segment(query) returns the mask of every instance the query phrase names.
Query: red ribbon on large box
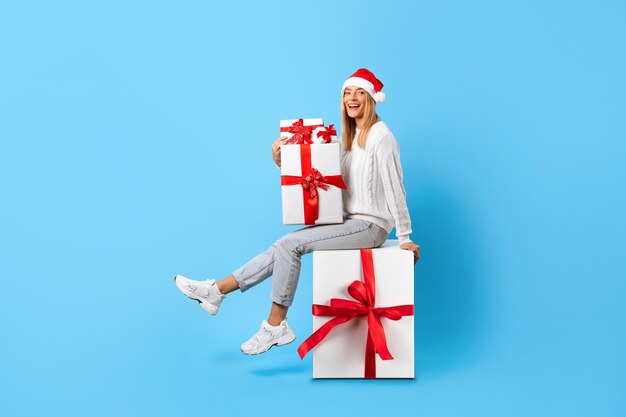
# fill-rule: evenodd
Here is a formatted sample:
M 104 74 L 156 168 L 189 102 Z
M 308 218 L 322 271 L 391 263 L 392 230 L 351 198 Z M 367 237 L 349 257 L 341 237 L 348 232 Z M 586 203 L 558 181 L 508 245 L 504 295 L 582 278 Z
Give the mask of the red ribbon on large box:
M 333 175 L 325 176 L 316 169 L 312 167 L 310 144 L 300 144 L 301 168 L 301 176 L 293 176 L 285 175 L 281 176 L 281 185 L 301 185 L 303 189 L 304 220 L 306 225 L 314 224 L 319 215 L 319 194 L 317 188 L 328 189 L 328 185 L 332 185 L 342 189 L 347 188 L 341 176 L 342 175 Z
M 313 125 L 305 126 L 302 117 L 296 121 L 290 126 L 280 128 L 281 132 L 291 133 L 294 135 L 284 143 L 291 144 L 309 144 L 313 143 L 311 136 L 314 130 L 319 127 L 323 127 L 323 125 Z
M 365 362 L 364 377 L 368 379 L 376 378 L 376 359 L 374 355 L 378 354 L 382 360 L 394 360 L 387 347 L 385 332 L 380 320 L 380 316 L 396 321 L 405 316 L 412 316 L 414 312 L 414 305 L 401 305 L 389 307 L 375 307 L 375 279 L 373 258 L 371 249 L 361 249 L 361 259 L 364 282 L 354 281 L 348 287 L 348 292 L 356 301 L 335 298 L 331 298 L 329 306 L 314 304 L 312 309 L 315 316 L 336 316 L 324 324 L 300 345 L 298 352 L 301 358 L 318 345 L 329 333 L 334 327 L 358 317 L 367 316 L 368 324 L 368 333 L 365 352 Z

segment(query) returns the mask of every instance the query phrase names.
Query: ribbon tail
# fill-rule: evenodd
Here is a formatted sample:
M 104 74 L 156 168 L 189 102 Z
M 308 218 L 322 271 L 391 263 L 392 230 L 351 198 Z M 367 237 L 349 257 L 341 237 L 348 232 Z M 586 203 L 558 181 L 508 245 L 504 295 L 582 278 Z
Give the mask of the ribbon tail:
M 390 360 L 394 359 L 390 353 L 387 346 L 386 337 L 384 329 L 380 320 L 379 316 L 372 312 L 368 316 L 368 333 L 371 337 L 375 347 L 376 353 L 380 356 L 382 360 Z
M 319 209 L 318 198 L 311 199 L 311 194 L 312 194 L 310 190 L 303 190 L 303 196 L 304 218 L 304 223 L 308 225 L 316 224 L 314 223 L 318 219 L 319 213 Z
M 364 377 L 367 379 L 372 379 L 376 378 L 376 356 L 375 358 L 376 350 L 370 333 L 368 332 L 367 342 L 366 343 L 365 358 L 365 362 Z
M 323 325 L 308 338 L 298 347 L 297 351 L 301 359 L 311 350 L 317 346 L 328 334 L 334 327 L 338 325 L 346 322 L 351 320 L 354 317 L 353 316 L 337 317 L 330 320 Z

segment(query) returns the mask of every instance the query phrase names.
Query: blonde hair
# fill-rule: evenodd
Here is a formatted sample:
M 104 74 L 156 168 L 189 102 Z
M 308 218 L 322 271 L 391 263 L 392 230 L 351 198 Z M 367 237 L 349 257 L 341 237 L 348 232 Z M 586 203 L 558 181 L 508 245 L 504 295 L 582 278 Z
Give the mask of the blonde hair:
M 367 136 L 371 128 L 379 119 L 376 110 L 376 101 L 368 94 L 368 98 L 365 102 L 364 111 L 364 125 L 360 132 L 356 142 L 360 148 L 364 149 L 366 145 Z M 353 139 L 356 132 L 356 120 L 348 116 L 344 102 L 342 97 L 341 103 L 342 125 L 342 138 L 343 146 L 346 151 L 350 151 L 352 146 Z

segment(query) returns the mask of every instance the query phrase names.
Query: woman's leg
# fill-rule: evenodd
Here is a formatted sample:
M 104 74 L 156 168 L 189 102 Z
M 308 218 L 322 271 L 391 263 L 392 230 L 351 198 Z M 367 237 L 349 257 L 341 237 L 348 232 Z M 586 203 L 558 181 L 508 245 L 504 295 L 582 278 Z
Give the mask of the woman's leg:
M 281 346 L 292 342 L 296 337 L 294 333 L 285 320 L 289 307 L 293 301 L 298 281 L 300 270 L 300 257 L 305 253 L 318 249 L 355 249 L 381 246 L 389 234 L 385 230 L 366 221 L 353 219 L 339 225 L 324 225 L 308 227 L 289 234 L 278 240 L 266 253 L 259 255 L 257 261 L 253 260 L 233 275 L 237 282 L 251 286 L 266 278 L 269 274 L 273 274 L 272 295 L 272 305 L 268 319 L 262 323 L 258 332 L 240 346 L 243 353 L 250 354 L 257 354 L 265 352 L 273 346 Z M 268 251 L 273 255 L 270 263 Z
M 273 325 L 280 323 L 286 316 L 289 307 L 292 303 L 298 283 L 301 263 L 300 258 L 303 254 L 316 250 L 351 249 L 369 248 L 380 246 L 386 240 L 388 233 L 380 227 L 367 221 L 356 219 L 348 219 L 343 224 L 322 225 L 307 227 L 295 231 L 284 236 L 273 244 L 264 252 L 258 255 L 227 277 L 217 283 L 219 289 L 224 295 L 239 288 L 243 292 L 273 275 L 272 292 L 272 305 L 269 316 L 268 322 Z
M 290 306 L 285 306 L 272 302 L 272 304 L 269 316 L 267 320 L 268 324 L 272 326 L 279 326 L 282 321 L 286 319 L 287 313 Z
M 286 316 L 288 307 L 292 304 L 298 283 L 301 264 L 301 256 L 314 250 L 356 249 L 377 247 L 383 244 L 388 236 L 387 232 L 380 227 L 367 221 L 356 219 L 349 219 L 342 224 L 313 226 L 296 231 L 285 236 L 276 242 L 274 254 L 272 296 L 272 307 L 270 314 L 271 321 L 280 323 Z
M 234 291 L 240 287 L 232 274 L 227 277 L 217 282 L 216 283 L 217 286 L 220 292 L 225 295 L 229 293 Z
M 220 284 L 227 290 L 233 291 L 235 285 L 243 292 L 265 280 L 273 274 L 275 254 L 278 241 L 273 244 L 264 252 L 256 256 L 239 268 L 226 278 L 220 281 Z

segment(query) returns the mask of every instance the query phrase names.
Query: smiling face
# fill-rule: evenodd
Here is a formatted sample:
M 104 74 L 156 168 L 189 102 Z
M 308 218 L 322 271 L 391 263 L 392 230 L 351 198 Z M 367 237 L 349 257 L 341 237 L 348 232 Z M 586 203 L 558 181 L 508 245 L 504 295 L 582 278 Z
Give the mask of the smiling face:
M 364 89 L 357 87 L 353 87 L 349 86 L 344 89 L 343 95 L 343 103 L 346 110 L 347 115 L 351 118 L 358 119 L 362 119 L 365 113 L 365 104 L 369 97 L 368 93 Z

